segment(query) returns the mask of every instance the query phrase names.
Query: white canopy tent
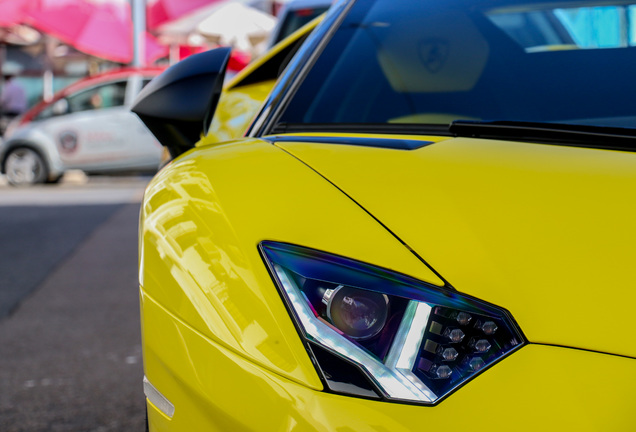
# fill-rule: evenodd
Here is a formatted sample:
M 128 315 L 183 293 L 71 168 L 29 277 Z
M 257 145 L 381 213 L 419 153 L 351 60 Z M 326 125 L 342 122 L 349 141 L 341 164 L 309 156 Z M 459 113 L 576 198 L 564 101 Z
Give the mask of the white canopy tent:
M 231 46 L 237 49 L 255 54 L 255 48 L 260 42 L 265 41 L 277 22 L 275 17 L 238 1 L 228 1 L 230 2 L 217 3 L 200 9 L 193 13 L 159 27 L 158 33 L 161 40 L 171 44 L 184 44 L 197 45 L 204 41 L 218 44 Z

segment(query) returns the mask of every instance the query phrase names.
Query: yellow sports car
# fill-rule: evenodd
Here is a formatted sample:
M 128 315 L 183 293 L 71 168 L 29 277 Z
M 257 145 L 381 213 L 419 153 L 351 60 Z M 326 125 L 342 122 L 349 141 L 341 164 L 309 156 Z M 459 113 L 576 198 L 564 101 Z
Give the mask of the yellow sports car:
M 629 24 L 636 18 L 636 6 L 628 2 L 496 0 L 351 0 L 336 3 L 295 53 L 255 116 L 241 137 L 220 143 L 218 119 L 227 114 L 231 88 L 221 95 L 227 48 L 199 54 L 173 66 L 146 86 L 132 108 L 175 158 L 147 186 L 140 219 L 140 290 L 146 398 L 150 431 L 512 431 L 527 430 L 636 431 L 636 341 L 633 309 L 636 302 L 636 89 L 636 36 Z M 255 67 L 242 84 L 265 82 L 279 76 L 279 68 Z

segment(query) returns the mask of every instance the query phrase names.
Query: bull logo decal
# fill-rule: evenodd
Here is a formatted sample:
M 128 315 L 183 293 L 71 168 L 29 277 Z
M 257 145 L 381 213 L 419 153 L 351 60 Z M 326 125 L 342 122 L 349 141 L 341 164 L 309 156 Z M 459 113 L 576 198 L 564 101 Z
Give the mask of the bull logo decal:
M 434 74 L 439 72 L 447 62 L 449 54 L 449 44 L 447 41 L 440 39 L 432 39 L 421 42 L 419 48 L 419 55 L 422 62 L 428 71 Z

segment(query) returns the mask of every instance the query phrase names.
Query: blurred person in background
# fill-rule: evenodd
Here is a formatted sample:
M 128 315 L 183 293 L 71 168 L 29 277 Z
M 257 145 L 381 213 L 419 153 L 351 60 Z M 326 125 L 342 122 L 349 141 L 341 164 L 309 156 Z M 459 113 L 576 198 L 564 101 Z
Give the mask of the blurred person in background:
M 9 121 L 26 111 L 27 107 L 27 99 L 26 94 L 23 88 L 15 79 L 15 73 L 9 72 L 4 72 L 3 76 L 4 82 L 0 96 L 0 133 L 3 134 Z

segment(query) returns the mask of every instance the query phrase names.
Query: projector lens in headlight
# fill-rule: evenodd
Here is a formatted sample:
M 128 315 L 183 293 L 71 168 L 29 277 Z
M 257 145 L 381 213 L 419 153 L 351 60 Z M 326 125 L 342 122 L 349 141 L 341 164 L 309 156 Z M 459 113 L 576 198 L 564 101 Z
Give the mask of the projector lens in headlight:
M 387 295 L 365 290 L 340 285 L 334 289 L 327 289 L 322 301 L 326 306 L 327 317 L 332 324 L 346 335 L 354 339 L 365 340 L 375 336 L 385 327 L 389 309 L 389 303 Z
M 522 345 L 525 339 L 506 311 L 491 304 L 390 271 L 338 256 L 296 246 L 264 241 L 260 246 L 265 260 L 304 338 L 313 352 L 324 380 L 331 391 L 360 396 L 432 404 L 486 368 Z

